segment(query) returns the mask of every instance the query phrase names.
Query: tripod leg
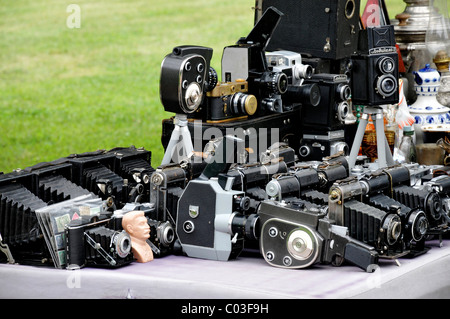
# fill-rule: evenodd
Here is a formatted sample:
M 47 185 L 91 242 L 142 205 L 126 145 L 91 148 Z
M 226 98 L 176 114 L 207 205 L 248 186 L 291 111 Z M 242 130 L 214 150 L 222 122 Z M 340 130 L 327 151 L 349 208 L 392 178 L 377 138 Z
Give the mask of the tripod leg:
M 187 126 L 185 126 L 181 128 L 182 143 L 183 143 L 184 151 L 185 152 L 184 155 L 186 157 L 193 153 L 194 149 L 193 144 L 191 139 L 191 135 L 189 130 Z
M 386 145 L 387 142 L 384 130 L 384 125 L 383 118 L 382 114 L 378 114 L 377 113 L 375 123 L 374 121 L 375 126 L 377 141 L 377 149 L 379 168 L 387 167 L 386 154 L 387 154 Z
M 180 127 L 176 126 L 175 127 L 173 131 L 168 145 L 161 164 L 163 165 L 168 164 L 172 162 L 172 158 L 174 154 L 176 146 L 179 142 L 180 134 Z
M 349 158 L 349 165 L 350 169 L 354 167 L 356 162 L 356 158 L 357 158 L 359 151 L 364 135 L 365 129 L 367 125 L 368 121 L 368 114 L 363 114 L 358 125 L 358 127 L 353 143 Z

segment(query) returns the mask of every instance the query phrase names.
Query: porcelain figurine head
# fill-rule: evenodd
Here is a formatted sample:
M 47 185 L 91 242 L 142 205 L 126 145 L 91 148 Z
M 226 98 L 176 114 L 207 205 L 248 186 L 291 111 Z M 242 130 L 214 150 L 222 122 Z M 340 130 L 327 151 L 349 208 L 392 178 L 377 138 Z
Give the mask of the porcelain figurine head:
M 153 260 L 153 253 L 150 246 L 148 245 L 147 240 L 150 236 L 150 229 L 143 211 L 133 211 L 125 214 L 122 220 L 122 226 L 125 231 L 130 235 L 131 239 L 131 243 L 133 254 L 138 262 L 147 262 Z

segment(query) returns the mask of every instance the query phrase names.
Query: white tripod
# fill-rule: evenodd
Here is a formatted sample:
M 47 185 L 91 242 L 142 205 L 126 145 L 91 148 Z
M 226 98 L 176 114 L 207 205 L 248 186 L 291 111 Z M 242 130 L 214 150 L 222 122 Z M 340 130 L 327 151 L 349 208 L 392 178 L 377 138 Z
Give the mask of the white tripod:
M 162 165 L 172 163 L 179 163 L 182 159 L 186 158 L 192 154 L 194 150 L 190 132 L 189 133 L 187 115 L 185 114 L 176 114 L 174 120 L 174 129 L 171 135 L 171 137 L 162 161 Z
M 373 107 L 369 106 L 366 106 L 360 119 L 357 130 L 352 147 L 349 158 L 349 166 L 351 170 L 355 165 L 356 161 L 363 138 L 366 126 L 367 126 L 369 115 L 374 119 L 374 123 L 376 132 L 377 144 L 378 168 L 382 168 L 392 166 L 394 165 L 394 162 L 384 130 L 383 111 L 381 107 L 377 106 Z

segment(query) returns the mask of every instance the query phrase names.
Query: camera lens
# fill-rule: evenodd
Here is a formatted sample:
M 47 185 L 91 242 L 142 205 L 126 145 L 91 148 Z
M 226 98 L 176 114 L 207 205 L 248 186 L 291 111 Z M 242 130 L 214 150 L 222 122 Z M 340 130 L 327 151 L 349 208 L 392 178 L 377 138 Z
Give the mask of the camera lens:
M 168 222 L 166 222 L 158 226 L 158 237 L 162 245 L 167 246 L 168 246 L 173 242 L 175 237 L 175 233 L 173 228 L 171 224 Z
M 337 98 L 341 100 L 342 101 L 346 101 L 350 98 L 351 94 L 351 90 L 349 85 L 345 84 L 341 84 L 337 86 Z
M 376 90 L 378 94 L 382 95 L 384 97 L 388 97 L 394 94 L 397 89 L 397 81 L 395 77 L 393 75 L 389 74 L 385 74 L 378 78 Z
M 395 63 L 393 58 L 389 57 L 383 57 L 379 59 L 377 63 L 379 71 L 380 71 L 384 74 L 391 73 L 395 70 Z
M 256 214 L 245 215 L 237 213 L 234 213 L 231 217 L 231 234 L 236 234 L 236 233 L 240 234 L 245 238 L 252 240 L 256 240 L 260 237 L 259 216 Z
M 337 107 L 337 117 L 340 122 L 344 122 L 348 115 L 350 111 L 350 107 L 348 103 L 349 102 L 344 101 L 344 102 L 339 103 Z
M 399 216 L 395 214 L 388 214 L 385 219 L 382 227 L 385 234 L 385 236 L 386 242 L 390 245 L 392 245 L 396 243 L 401 234 L 401 221 Z
M 304 145 L 302 146 L 301 146 L 299 150 L 299 154 L 303 157 L 304 157 L 308 156 L 311 152 L 311 150 L 309 146 L 305 145 Z
M 424 212 L 420 210 L 416 210 L 418 211 L 415 211 L 409 216 L 408 221 L 408 228 L 410 229 L 412 237 L 413 240 L 418 241 L 422 240 L 426 234 L 428 230 L 429 225 L 428 221 Z
M 246 94 L 241 92 L 237 92 L 239 93 L 236 93 L 231 97 L 230 102 L 231 110 L 234 115 L 254 115 L 257 109 L 257 101 L 255 96 L 253 95 Z
M 131 239 L 129 235 L 124 231 L 120 232 L 116 232 L 113 236 L 112 241 L 115 245 L 115 249 L 118 256 L 122 258 L 125 258 L 130 253 L 131 249 Z
M 260 82 L 261 84 L 266 86 L 269 91 L 269 93 L 278 94 L 285 94 L 288 88 L 288 79 L 286 74 L 282 72 L 265 72 L 261 77 Z
M 430 193 L 426 200 L 426 210 L 427 214 L 433 218 L 434 220 L 438 220 L 442 217 L 443 210 L 441 202 L 440 197 L 437 193 Z

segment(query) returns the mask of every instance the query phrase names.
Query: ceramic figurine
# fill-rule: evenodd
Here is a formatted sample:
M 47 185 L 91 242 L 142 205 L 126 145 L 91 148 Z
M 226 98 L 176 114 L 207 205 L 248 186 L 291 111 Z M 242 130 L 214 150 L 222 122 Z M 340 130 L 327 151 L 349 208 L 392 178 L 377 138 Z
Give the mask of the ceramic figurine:
M 150 227 L 147 222 L 147 219 L 144 215 L 144 211 L 132 211 L 125 214 L 122 220 L 122 226 L 125 231 L 130 235 L 131 239 L 132 252 L 137 261 L 143 263 L 148 262 L 153 260 L 153 254 L 152 250 L 147 241 L 150 236 Z
M 414 72 L 415 80 L 415 91 L 417 95 L 417 100 L 409 108 L 410 113 L 415 119 L 415 124 L 421 126 L 431 124 L 443 124 L 450 123 L 450 116 L 448 113 L 449 109 L 438 102 L 436 97 L 440 86 L 440 73 L 428 64 L 426 66 L 418 71 Z

